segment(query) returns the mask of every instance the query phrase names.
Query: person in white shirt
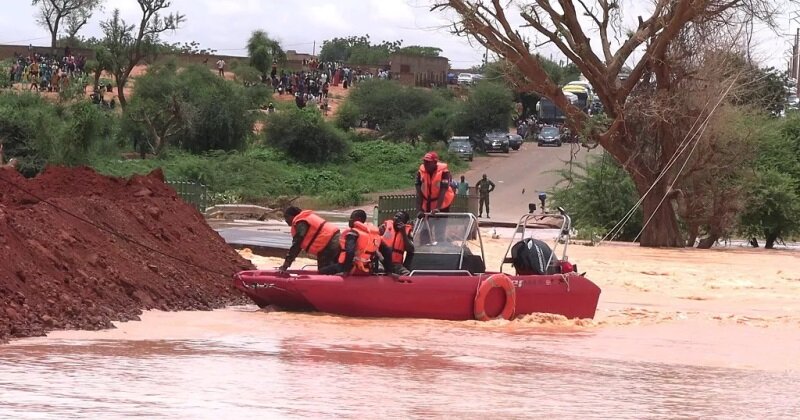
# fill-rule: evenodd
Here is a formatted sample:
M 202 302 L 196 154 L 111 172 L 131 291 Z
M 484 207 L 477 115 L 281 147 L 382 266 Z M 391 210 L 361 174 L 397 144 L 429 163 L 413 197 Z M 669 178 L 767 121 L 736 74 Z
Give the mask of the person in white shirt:
M 218 72 L 219 76 L 223 77 L 225 76 L 224 72 L 225 62 L 224 60 L 220 58 L 216 63 L 218 70 Z

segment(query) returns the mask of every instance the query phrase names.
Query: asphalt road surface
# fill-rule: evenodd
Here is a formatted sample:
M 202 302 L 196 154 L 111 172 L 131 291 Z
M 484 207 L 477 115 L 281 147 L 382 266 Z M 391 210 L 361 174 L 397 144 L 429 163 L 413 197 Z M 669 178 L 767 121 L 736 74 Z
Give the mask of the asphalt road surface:
M 538 147 L 536 143 L 526 142 L 519 151 L 512 151 L 508 154 L 502 153 L 492 153 L 487 156 L 476 156 L 470 168 L 466 173 L 455 175 L 456 181 L 460 181 L 460 175 L 464 175 L 470 186 L 474 186 L 485 173 L 497 186 L 490 196 L 491 219 L 501 221 L 517 221 L 521 215 L 527 212 L 529 203 L 535 203 L 539 209 L 538 193 L 549 191 L 562 179 L 557 170 L 568 169 L 571 154 L 575 153 L 574 162 L 586 162 L 589 154 L 600 156 L 600 148 L 590 151 L 577 145 L 565 144 L 560 147 Z

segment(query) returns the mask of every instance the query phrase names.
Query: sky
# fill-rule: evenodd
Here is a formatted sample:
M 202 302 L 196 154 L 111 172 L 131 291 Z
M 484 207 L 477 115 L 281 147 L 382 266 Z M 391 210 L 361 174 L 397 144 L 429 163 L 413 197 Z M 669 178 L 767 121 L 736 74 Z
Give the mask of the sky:
M 464 38 L 453 35 L 447 29 L 451 17 L 430 10 L 430 1 L 420 0 L 173 0 L 171 10 L 186 14 L 186 22 L 177 32 L 165 34 L 164 39 L 171 42 L 198 41 L 202 48 L 211 48 L 224 55 L 246 55 L 245 44 L 252 30 L 262 29 L 281 42 L 285 49 L 306 53 L 318 52 L 323 40 L 344 36 L 369 34 L 375 42 L 403 40 L 403 45 L 423 45 L 440 47 L 453 68 L 467 68 L 482 63 L 485 50 L 479 45 Z M 0 14 L 0 44 L 23 44 L 48 45 L 50 40 L 47 30 L 37 25 L 34 18 L 36 7 L 28 0 L 3 0 L 3 8 Z M 764 64 L 785 69 L 794 32 L 798 25 L 790 20 L 788 13 L 779 19 L 780 29 L 778 34 L 764 28 L 757 30 L 754 40 L 757 46 L 756 58 Z M 105 0 L 104 10 L 96 13 L 92 20 L 82 32 L 84 36 L 100 36 L 99 21 L 111 13 L 114 8 L 119 8 L 124 19 L 130 23 L 137 22 L 141 13 L 136 0 Z M 628 0 L 623 3 L 625 16 L 630 19 L 647 12 L 649 2 L 642 0 Z M 565 58 L 550 44 L 541 48 L 543 55 L 559 60 Z

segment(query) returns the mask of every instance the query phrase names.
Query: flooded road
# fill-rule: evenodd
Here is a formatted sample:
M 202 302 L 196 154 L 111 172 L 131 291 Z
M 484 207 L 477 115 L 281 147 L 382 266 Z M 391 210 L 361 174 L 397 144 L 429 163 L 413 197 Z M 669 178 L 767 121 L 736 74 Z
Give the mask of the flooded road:
M 21 340 L 0 347 L 0 418 L 113 418 L 137 416 L 152 418 L 493 418 L 799 418 L 800 362 L 796 328 L 786 337 L 780 329 L 717 325 L 710 340 L 696 339 L 709 330 L 704 325 L 682 326 L 678 335 L 671 326 L 601 326 L 530 318 L 509 322 L 454 322 L 423 320 L 367 320 L 315 314 L 265 313 L 250 306 L 211 312 L 173 313 L 147 312 L 142 321 L 119 324 L 119 329 L 99 332 L 57 332 L 46 338 Z

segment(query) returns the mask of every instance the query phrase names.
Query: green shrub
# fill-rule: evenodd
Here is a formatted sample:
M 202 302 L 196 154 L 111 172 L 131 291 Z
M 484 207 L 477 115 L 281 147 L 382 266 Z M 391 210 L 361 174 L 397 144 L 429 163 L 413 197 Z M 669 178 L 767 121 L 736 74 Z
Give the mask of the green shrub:
M 638 200 L 638 194 L 630 177 L 609 155 L 602 158 L 591 157 L 586 165 L 577 165 L 577 171 L 571 174 L 562 170 L 563 179 L 553 192 L 553 203 L 548 206 L 552 207 L 561 206 L 571 215 L 575 228 L 579 230 L 593 230 L 602 237 L 622 219 Z M 632 240 L 640 232 L 642 225 L 642 213 L 640 207 L 627 223 L 617 239 Z
M 317 109 L 303 108 L 272 114 L 269 118 L 264 132 L 268 143 L 299 162 L 312 163 L 320 163 L 336 161 L 346 154 L 348 147 L 343 134 L 324 119 Z
M 455 134 L 460 135 L 468 135 L 479 136 L 493 130 L 507 130 L 511 122 L 513 110 L 513 95 L 508 88 L 500 84 L 486 81 L 482 81 L 470 90 L 469 97 L 455 119 Z
M 69 165 L 88 164 L 100 152 L 114 149 L 108 145 L 113 143 L 113 135 L 117 118 L 112 114 L 106 113 L 87 101 L 81 101 L 66 105 L 56 104 L 49 102 L 38 95 L 25 92 L 20 94 L 10 93 L 0 93 L 0 137 L 3 141 L 5 156 L 19 158 L 19 170 L 27 176 L 32 176 L 39 172 L 47 163 Z
M 235 150 L 243 148 L 252 129 L 254 115 L 248 112 L 253 100 L 246 95 L 243 87 L 233 82 L 221 79 L 201 66 L 191 66 L 180 71 L 172 62 L 152 69 L 145 75 L 138 78 L 132 98 L 124 114 L 124 126 L 136 144 L 147 146 L 158 155 L 171 143 L 194 153 L 200 153 L 211 150 Z
M 363 203 L 363 197 L 358 191 L 352 190 L 346 190 L 342 191 L 332 191 L 322 195 L 322 200 L 325 205 L 336 207 L 348 207 L 357 206 Z
M 358 84 L 350 95 L 345 104 L 350 103 L 358 112 L 347 108 L 344 115 L 338 123 L 339 127 L 344 127 L 348 122 L 352 128 L 353 123 L 363 119 L 372 124 L 377 124 L 383 133 L 403 138 L 410 138 L 417 132 L 415 124 L 409 122 L 426 115 L 435 108 L 444 104 L 445 100 L 440 96 L 427 90 L 403 86 L 395 82 L 375 79 Z

